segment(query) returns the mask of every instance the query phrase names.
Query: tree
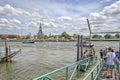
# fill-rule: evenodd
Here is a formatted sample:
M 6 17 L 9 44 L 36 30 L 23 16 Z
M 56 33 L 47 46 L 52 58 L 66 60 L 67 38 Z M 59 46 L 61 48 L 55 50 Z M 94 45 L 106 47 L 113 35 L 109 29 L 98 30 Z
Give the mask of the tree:
M 50 38 L 46 35 L 45 34 L 43 38 L 45 39 L 47 39 Z
M 104 35 L 105 39 L 110 39 L 112 37 L 111 34 L 108 34 Z
M 14 38 L 17 38 L 17 36 L 15 35 L 8 35 L 7 39 L 8 38 L 12 38 L 10 39 Z
M 120 34 L 116 33 L 118 34 L 115 34 L 116 39 L 117 38 L 120 38 Z
M 19 40 L 21 39 L 21 36 L 17 35 L 19 36 L 16 36 L 16 39 Z
M 98 38 L 100 36 L 96 34 L 91 37 L 93 38 Z
M 91 37 L 93 38 L 99 38 L 99 39 L 103 37 L 100 35 L 99 35 L 96 34 Z
M 7 37 L 1 36 L 0 37 L 0 38 L 5 40 L 6 38 Z
M 28 35 L 24 38 L 26 39 L 30 39 L 31 37 L 32 36 Z
M 64 31 L 61 35 L 61 37 L 63 37 L 67 39 L 71 39 L 71 36 L 65 32 Z

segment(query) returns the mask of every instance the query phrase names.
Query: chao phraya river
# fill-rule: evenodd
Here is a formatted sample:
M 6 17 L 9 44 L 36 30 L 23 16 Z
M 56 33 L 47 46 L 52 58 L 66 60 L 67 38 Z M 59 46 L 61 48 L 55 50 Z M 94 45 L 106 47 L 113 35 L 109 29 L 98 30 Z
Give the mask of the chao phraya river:
M 48 72 L 53 70 L 57 68 L 59 68 L 76 61 L 76 59 L 77 47 L 75 46 L 77 42 L 36 42 L 33 44 L 24 44 L 21 42 L 8 42 L 8 46 L 9 44 L 11 47 L 11 49 L 22 49 L 22 53 L 21 54 L 17 54 L 13 59 L 12 57 L 12 62 L 6 63 L 0 63 L 0 80 L 32 80 L 32 79 Z M 118 50 L 118 47 L 119 45 L 117 41 L 108 41 L 110 42 L 104 41 L 95 41 L 97 42 L 93 42 L 95 46 L 96 54 L 100 55 L 99 54 L 99 50 L 102 48 L 105 48 L 105 46 L 110 46 L 114 48 L 116 50 Z M 4 42 L 0 42 L 0 51 L 1 53 L 4 49 Z

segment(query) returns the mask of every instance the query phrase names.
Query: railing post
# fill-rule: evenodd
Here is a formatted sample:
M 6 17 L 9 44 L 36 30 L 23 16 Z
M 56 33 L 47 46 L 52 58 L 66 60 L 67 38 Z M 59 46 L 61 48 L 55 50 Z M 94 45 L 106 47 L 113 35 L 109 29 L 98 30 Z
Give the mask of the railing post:
M 68 80 L 68 66 L 66 69 L 66 80 Z
M 118 62 L 118 70 L 119 80 L 120 80 L 120 60 L 119 58 L 117 64 Z
M 91 74 L 91 80 L 93 80 L 93 71 Z
M 116 68 L 118 71 L 119 74 L 119 66 L 117 60 L 116 63 Z
M 79 50 L 80 44 L 80 35 L 78 35 L 77 46 L 77 61 L 79 61 L 79 54 L 80 48 Z
M 97 74 L 98 72 L 98 65 L 97 67 Z

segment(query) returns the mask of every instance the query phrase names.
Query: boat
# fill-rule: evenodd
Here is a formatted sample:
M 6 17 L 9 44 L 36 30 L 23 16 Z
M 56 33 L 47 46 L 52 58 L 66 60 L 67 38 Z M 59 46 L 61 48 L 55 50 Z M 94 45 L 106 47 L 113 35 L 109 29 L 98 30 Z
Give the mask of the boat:
M 94 44 L 88 41 L 83 40 L 82 45 L 80 43 L 79 46 L 88 47 L 93 47 L 94 45 Z M 75 45 L 78 46 L 78 44 Z
M 35 43 L 35 41 L 30 40 L 26 40 L 21 43 Z
M 92 43 L 87 41 L 83 43 L 83 47 L 93 47 L 95 45 Z

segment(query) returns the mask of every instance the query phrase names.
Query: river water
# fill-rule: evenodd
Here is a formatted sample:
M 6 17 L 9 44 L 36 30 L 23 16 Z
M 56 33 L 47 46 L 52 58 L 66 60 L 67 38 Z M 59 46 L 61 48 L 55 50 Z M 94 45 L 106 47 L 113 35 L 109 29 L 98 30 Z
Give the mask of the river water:
M 11 47 L 11 49 L 22 49 L 22 53 L 18 54 L 14 57 L 12 58 L 12 62 L 4 63 L 0 63 L 0 80 L 32 80 L 32 79 L 48 72 L 53 70 L 57 68 L 59 68 L 76 61 L 76 59 L 77 47 L 75 46 L 77 42 L 36 42 L 33 44 L 24 44 L 21 42 L 8 42 L 8 46 L 9 44 Z M 101 48 L 105 48 L 105 46 L 110 46 L 114 48 L 116 50 L 118 50 L 119 43 L 116 41 L 108 41 L 110 42 L 104 41 L 95 41 L 93 42 L 95 46 L 96 54 L 97 54 L 99 55 L 99 51 Z M 0 52 L 2 52 L 2 51 L 6 49 L 4 49 L 4 42 L 0 42 Z

